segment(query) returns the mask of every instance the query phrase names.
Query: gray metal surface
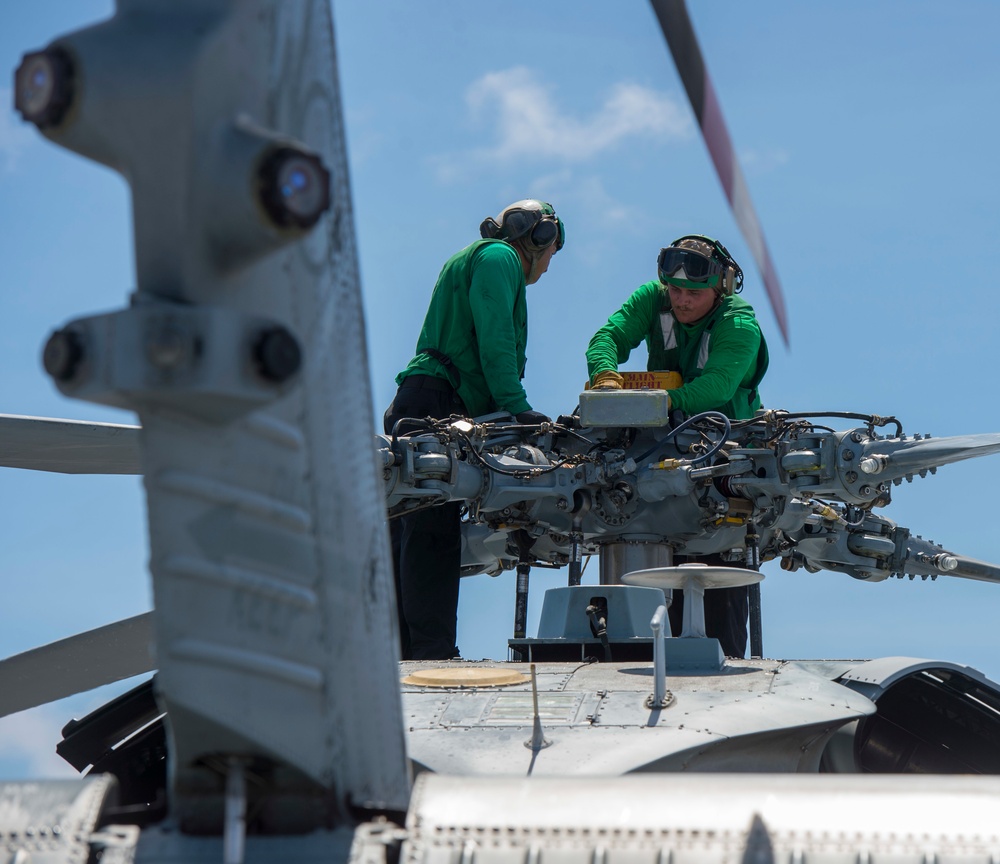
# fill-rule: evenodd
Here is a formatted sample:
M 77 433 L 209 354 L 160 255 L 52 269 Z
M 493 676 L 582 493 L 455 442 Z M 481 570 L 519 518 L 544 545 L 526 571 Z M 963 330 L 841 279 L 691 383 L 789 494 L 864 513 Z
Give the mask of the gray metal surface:
M 839 431 L 787 412 L 767 411 L 734 425 L 714 411 L 694 416 L 673 427 L 666 421 L 646 426 L 634 424 L 628 399 L 643 396 L 645 391 L 593 392 L 609 417 L 588 427 L 593 418 L 579 413 L 542 429 L 526 431 L 502 418 L 482 418 L 473 429 L 456 430 L 445 421 L 410 435 L 378 438 L 390 513 L 402 513 L 434 496 L 436 503 L 458 499 L 469 503 L 468 537 L 463 549 L 463 571 L 494 573 L 514 567 L 520 554 L 510 532 L 528 530 L 533 539 L 531 554 L 538 561 L 559 565 L 600 551 L 602 584 L 616 584 L 627 570 L 654 567 L 656 561 L 642 561 L 667 549 L 684 556 L 716 555 L 739 566 L 779 557 L 785 569 L 833 570 L 873 583 L 889 578 L 950 576 L 1000 582 L 1000 567 L 946 550 L 876 512 L 891 503 L 892 485 L 934 472 L 938 466 L 998 452 L 998 436 L 984 435 L 937 439 L 880 436 L 874 427 L 894 422 L 872 415 L 869 426 Z M 483 541 L 484 527 L 507 541 Z
M 0 717 L 60 699 L 153 670 L 155 662 L 152 652 L 152 612 L 140 615 L 73 636 L 5 659 L 0 662 Z
M 875 579 L 903 570 L 994 579 L 996 568 L 945 553 L 868 511 L 906 473 L 999 449 L 995 439 L 965 438 L 932 445 L 765 419 L 753 433 L 741 426 L 719 460 L 701 458 L 712 435 L 690 430 L 666 451 L 665 410 L 609 411 L 604 425 L 644 425 L 623 450 L 586 441 L 576 461 L 493 425 L 476 441 L 495 444 L 475 465 L 448 431 L 381 451 L 379 468 L 356 448 L 374 435 L 329 7 L 323 0 L 121 0 L 111 21 L 61 40 L 84 84 L 66 122 L 47 131 L 54 140 L 123 172 L 134 192 L 138 292 L 132 308 L 75 322 L 55 337 L 55 360 L 47 365 L 65 393 L 138 410 L 149 507 L 160 694 L 169 717 L 167 788 L 171 819 L 136 838 L 135 829 L 99 824 L 112 785 L 100 779 L 42 789 L 35 783 L 0 786 L 0 847 L 17 864 L 33 861 L 333 861 L 447 864 L 706 864 L 717 861 L 853 864 L 998 861 L 997 778 L 935 778 L 932 786 L 903 778 L 774 776 L 817 772 L 828 742 L 877 712 L 872 699 L 924 661 L 854 664 L 744 661 L 655 679 L 651 663 L 539 664 L 529 679 L 490 688 L 460 674 L 480 664 L 430 664 L 455 670 L 451 686 L 402 685 L 404 718 L 416 767 L 458 776 L 422 776 L 410 801 L 397 674 L 418 672 L 429 664 L 397 665 L 379 470 L 385 467 L 394 504 L 429 495 L 481 499 L 512 525 L 541 525 L 536 551 L 558 562 L 569 542 L 598 544 L 652 544 L 651 558 L 671 548 L 744 556 L 751 527 L 781 544 L 791 566 L 821 566 Z M 268 223 L 260 170 L 277 146 L 319 155 L 332 172 L 332 208 L 311 234 Z M 265 362 L 258 338 L 280 331 L 301 354 L 304 365 Z M 405 833 L 388 821 L 363 824 L 350 841 L 358 811 L 408 808 Z M 238 837 L 249 813 L 270 836 Z M 591 403 L 635 405 L 635 400 L 593 395 Z
M 687 589 L 693 585 L 708 589 L 744 586 L 762 581 L 765 575 L 742 568 L 714 566 L 693 563 L 671 566 L 625 573 L 620 580 L 627 585 L 653 587 L 663 589 Z
M 108 799 L 115 787 L 115 780 L 107 775 L 79 780 L 0 783 L 0 859 L 11 864 L 85 864 L 92 859 L 92 837 Z M 138 830 L 130 828 L 133 843 L 138 834 Z
M 731 864 L 735 862 L 853 864 L 864 861 L 924 864 L 943 861 L 994 864 L 1000 855 L 1000 829 L 995 818 L 996 801 L 1000 799 L 1000 777 L 938 777 L 931 783 L 914 783 L 912 778 L 897 776 L 751 776 L 723 774 L 619 777 L 572 784 L 553 779 L 459 778 L 424 775 L 418 779 L 407 821 L 408 836 L 401 859 L 408 864 L 518 864 L 529 860 L 565 864 L 663 864 Z
M 658 427 L 666 424 L 669 413 L 669 398 L 666 390 L 587 390 L 580 394 L 580 413 L 582 425 L 590 427 L 619 426 L 640 427 L 649 426 Z
M 298 836 L 250 836 L 246 838 L 244 864 L 273 864 L 277 862 L 294 862 L 298 864 L 330 864 L 334 862 L 345 862 L 349 859 L 354 833 L 351 829 L 345 828 L 331 831 L 321 830 Z M 143 831 L 134 849 L 134 864 L 223 864 L 223 838 L 218 836 L 188 836 L 166 826 L 151 826 Z
M 374 434 L 344 137 L 329 4 L 323 0 L 212 0 L 196 4 L 159 0 L 121 0 L 112 19 L 56 40 L 81 86 L 64 121 L 43 129 L 53 141 L 122 172 L 131 185 L 136 245 L 137 290 L 127 310 L 72 321 L 49 339 L 47 368 L 64 394 L 137 410 L 149 515 L 159 696 L 169 715 L 172 813 L 193 831 L 218 827 L 227 754 L 247 755 L 284 766 L 265 791 L 275 802 L 288 793 L 300 806 L 274 808 L 270 830 L 299 830 L 317 822 L 344 821 L 352 804 L 405 809 L 409 786 L 395 681 L 396 632 L 381 486 L 373 458 L 343 459 Z M 321 189 L 323 169 L 329 178 L 329 197 L 316 193 L 312 222 L 301 221 L 297 189 Z M 280 181 L 267 173 L 287 163 L 289 176 Z
M 668 543 L 634 542 L 618 542 L 602 544 L 599 557 L 600 571 L 600 584 L 605 585 L 614 585 L 620 583 L 622 575 L 634 571 L 671 566 L 673 551 Z
M 847 688 L 793 664 L 771 661 L 728 661 L 720 672 L 678 674 L 668 669 L 665 688 L 674 696 L 667 709 L 650 709 L 645 702 L 655 691 L 652 663 L 536 664 L 539 709 L 546 736 L 553 745 L 534 755 L 523 746 L 532 730 L 533 704 L 530 683 L 497 688 L 422 688 L 403 684 L 403 705 L 410 757 L 422 767 L 442 774 L 479 775 L 599 775 L 606 777 L 641 771 L 816 771 L 825 741 L 840 726 L 875 712 L 872 702 Z M 462 669 L 458 664 L 401 663 L 404 674 L 437 665 Z M 504 665 L 469 663 L 466 668 Z
M 538 626 L 538 638 L 594 639 L 585 609 L 594 597 L 605 599 L 607 606 L 607 632 L 609 639 L 625 639 L 633 637 L 648 637 L 650 633 L 650 620 L 664 600 L 664 592 L 656 588 L 630 588 L 620 585 L 574 586 L 546 590 Z
M 1000 691 L 1000 685 L 990 679 L 974 668 L 950 662 L 898 656 L 881 658 L 860 662 L 854 665 L 840 676 L 843 682 L 873 701 L 899 680 L 924 670 L 945 670 L 957 672 L 992 689 Z
M 130 425 L 0 414 L 0 466 L 72 474 L 140 474 L 138 438 L 139 427 Z

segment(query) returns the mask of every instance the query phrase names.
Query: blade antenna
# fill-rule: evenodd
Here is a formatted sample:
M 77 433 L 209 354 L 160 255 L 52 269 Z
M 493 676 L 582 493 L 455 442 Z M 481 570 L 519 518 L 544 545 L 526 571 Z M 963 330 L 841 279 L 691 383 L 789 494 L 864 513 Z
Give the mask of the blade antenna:
M 779 280 L 741 169 L 736 157 L 720 105 L 711 82 L 684 0 L 651 0 L 651 4 L 661 26 L 732 212 L 757 264 L 785 345 L 789 346 L 789 331 L 786 308 Z

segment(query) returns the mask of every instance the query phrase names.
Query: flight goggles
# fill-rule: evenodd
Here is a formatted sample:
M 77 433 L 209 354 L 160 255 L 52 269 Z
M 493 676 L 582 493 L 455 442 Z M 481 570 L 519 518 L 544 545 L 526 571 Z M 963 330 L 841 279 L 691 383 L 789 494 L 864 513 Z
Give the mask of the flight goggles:
M 703 288 L 719 288 L 720 279 L 728 265 L 722 263 L 695 250 L 687 248 L 667 247 L 661 249 L 658 259 L 658 273 L 660 281 L 665 284 L 673 284 L 683 287 L 696 289 Z M 673 276 L 682 266 L 687 279 L 678 279 Z

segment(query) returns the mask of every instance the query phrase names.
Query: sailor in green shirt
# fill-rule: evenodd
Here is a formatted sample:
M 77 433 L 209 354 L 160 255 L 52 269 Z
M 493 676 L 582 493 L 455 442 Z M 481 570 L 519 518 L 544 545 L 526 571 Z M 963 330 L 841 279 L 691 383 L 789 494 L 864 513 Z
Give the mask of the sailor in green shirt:
M 751 305 L 737 296 L 743 285 L 743 271 L 721 243 L 703 235 L 685 235 L 659 251 L 658 279 L 642 284 L 591 339 L 586 355 L 592 387 L 619 389 L 623 383 L 617 367 L 628 359 L 630 352 L 645 340 L 648 351 L 647 370 L 679 372 L 684 384 L 668 391 L 670 406 L 691 415 L 710 410 L 722 412 L 731 419 L 749 419 L 762 406 L 757 388 L 768 367 L 768 349 Z M 747 634 L 747 587 L 714 589 L 705 593 L 706 631 L 719 639 L 726 656 L 745 657 Z M 669 613 L 673 628 L 681 626 L 682 599 L 677 592 Z
M 591 339 L 586 356 L 593 387 L 621 387 L 617 368 L 643 340 L 648 348 L 647 370 L 680 372 L 684 385 L 669 392 L 671 406 L 691 415 L 708 410 L 718 410 L 733 419 L 751 418 L 761 405 L 757 388 L 768 367 L 767 348 L 751 305 L 735 295 L 742 289 L 743 272 L 721 244 L 701 235 L 687 235 L 659 252 L 659 279 L 642 284 Z
M 526 286 L 535 283 L 547 270 L 553 256 L 565 243 L 565 228 L 549 203 L 527 198 L 505 208 L 496 219 L 489 217 L 479 226 L 482 238 L 456 253 L 445 264 L 437 280 L 417 342 L 415 356 L 396 378 L 398 390 L 384 417 L 385 433 L 412 431 L 405 418 L 445 418 L 451 415 L 475 417 L 498 411 L 509 411 L 520 423 L 532 425 L 550 421 L 547 416 L 531 408 L 522 385 L 527 337 Z M 450 503 L 404 516 L 391 523 L 402 658 L 421 660 L 448 659 L 458 656 L 456 641 L 461 551 L 460 504 Z

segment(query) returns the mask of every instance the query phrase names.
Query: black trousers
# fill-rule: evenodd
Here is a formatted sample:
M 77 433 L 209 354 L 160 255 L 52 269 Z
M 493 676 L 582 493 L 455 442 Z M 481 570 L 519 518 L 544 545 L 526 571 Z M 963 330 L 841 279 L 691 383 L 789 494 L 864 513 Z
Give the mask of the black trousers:
M 733 658 L 745 658 L 748 635 L 747 625 L 749 609 L 749 585 L 730 588 L 706 589 L 704 593 L 706 636 L 718 639 L 725 656 Z M 683 590 L 674 590 L 668 614 L 673 635 L 680 634 L 683 623 L 684 595 Z M 689 561 L 715 566 L 733 567 L 738 565 L 724 561 L 715 555 L 687 559 L 679 558 L 674 563 L 679 564 Z
M 460 503 L 456 502 L 433 507 L 391 520 L 390 524 L 402 660 L 437 660 L 458 657 L 457 636 L 457 618 L 461 560 Z M 454 414 L 468 416 L 465 407 L 447 381 L 430 376 L 415 375 L 405 378 L 384 416 L 384 431 L 389 435 L 400 418 L 445 418 Z M 413 426 L 401 424 L 400 433 L 413 432 Z

